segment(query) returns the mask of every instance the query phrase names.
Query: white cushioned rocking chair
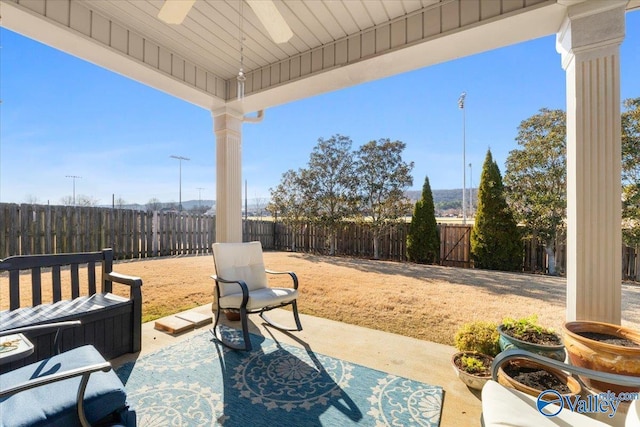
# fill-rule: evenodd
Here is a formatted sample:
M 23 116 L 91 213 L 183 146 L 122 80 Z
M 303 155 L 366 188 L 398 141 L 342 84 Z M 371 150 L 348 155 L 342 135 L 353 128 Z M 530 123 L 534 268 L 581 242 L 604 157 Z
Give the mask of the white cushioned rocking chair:
M 252 347 L 248 330 L 247 321 L 248 314 L 257 313 L 269 324 L 278 329 L 289 331 L 301 331 L 302 329 L 297 309 L 298 281 L 296 274 L 290 271 L 282 272 L 266 270 L 264 265 L 262 247 L 259 241 L 243 243 L 214 243 L 212 247 L 216 274 L 211 276 L 215 281 L 215 295 L 217 307 L 213 331 L 215 338 L 230 349 L 250 351 Z M 217 328 L 221 311 L 229 311 L 239 313 L 243 331 L 244 346 L 238 346 L 224 340 Z M 263 312 L 291 304 L 296 327 L 292 328 L 285 327 L 271 321 Z M 293 288 L 268 287 L 267 273 L 272 274 L 288 274 L 292 280 Z

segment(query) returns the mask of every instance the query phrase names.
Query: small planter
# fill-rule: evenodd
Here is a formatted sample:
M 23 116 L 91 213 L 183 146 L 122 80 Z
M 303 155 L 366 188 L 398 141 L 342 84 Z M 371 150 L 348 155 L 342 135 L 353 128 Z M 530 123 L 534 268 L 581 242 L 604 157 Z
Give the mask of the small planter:
M 571 396 L 578 395 L 582 392 L 582 388 L 579 382 L 574 378 L 559 370 L 553 369 L 533 361 L 526 359 L 514 359 L 501 366 L 498 371 L 498 382 L 504 386 L 513 388 L 534 397 L 538 397 L 544 390 L 554 389 L 564 396 Z
M 528 331 L 524 334 L 515 333 L 504 323 L 498 326 L 498 331 L 500 335 L 499 342 L 502 351 L 515 348 L 531 352 L 560 361 L 564 361 L 566 357 L 565 348 L 561 336 L 554 332 L 547 330 L 536 325 L 535 329 L 542 330 L 542 332 Z M 515 323 L 528 325 L 535 325 L 535 318 L 517 320 Z M 534 338 L 543 343 L 533 342 Z
M 461 381 L 470 388 L 481 391 L 484 385 L 491 377 L 491 365 L 493 361 L 493 357 L 480 353 L 464 351 L 462 352 L 458 352 L 453 355 L 451 360 L 455 373 Z M 464 369 L 462 358 L 464 357 L 473 357 L 481 361 L 484 368 L 478 372 L 471 373 Z
M 224 310 L 224 313 L 228 321 L 239 321 L 241 318 L 240 313 L 238 312 L 226 310 Z
M 573 365 L 599 371 L 632 376 L 640 376 L 640 333 L 631 329 L 618 325 L 599 322 L 584 321 L 566 322 L 563 328 L 563 335 L 570 361 Z M 610 390 L 617 393 L 638 391 L 638 388 L 625 387 L 581 377 L 586 386 L 601 391 L 606 391 Z

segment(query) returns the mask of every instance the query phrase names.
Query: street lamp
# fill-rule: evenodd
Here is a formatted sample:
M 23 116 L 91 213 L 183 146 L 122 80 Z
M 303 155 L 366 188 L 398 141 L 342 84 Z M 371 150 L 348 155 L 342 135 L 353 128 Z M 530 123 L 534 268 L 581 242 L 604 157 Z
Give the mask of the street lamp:
M 198 187 L 197 189 L 199 192 L 199 208 L 201 209 L 202 205 L 201 207 L 201 191 L 205 189 L 204 188 Z
M 80 176 L 70 175 L 66 175 L 67 178 L 72 178 L 73 180 L 73 204 L 74 208 L 76 205 L 76 201 L 75 194 L 76 194 L 75 187 L 75 183 L 76 179 L 80 179 L 81 178 Z
M 173 155 L 171 155 L 170 158 L 178 159 L 179 163 L 179 211 L 182 211 L 181 194 L 181 166 L 182 160 L 184 160 L 189 161 L 190 159 L 185 157 Z
M 469 163 L 470 177 L 469 199 L 469 216 L 473 218 L 473 194 L 472 173 L 472 163 Z
M 464 104 L 466 96 L 466 92 L 462 92 L 458 101 L 458 105 L 461 110 L 462 108 L 463 116 L 463 178 L 462 201 L 462 206 L 463 224 L 466 224 L 466 187 L 466 165 L 465 132 L 465 111 Z

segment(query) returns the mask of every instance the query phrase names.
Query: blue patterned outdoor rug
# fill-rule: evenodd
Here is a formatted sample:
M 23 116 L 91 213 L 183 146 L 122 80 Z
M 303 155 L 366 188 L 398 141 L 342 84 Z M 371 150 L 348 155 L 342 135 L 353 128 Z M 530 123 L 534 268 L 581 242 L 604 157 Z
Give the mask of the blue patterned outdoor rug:
M 267 426 L 271 427 L 298 426 L 438 426 L 440 421 L 443 396 L 442 388 L 407 379 L 315 353 L 307 346 L 300 348 L 252 335 L 253 351 L 239 352 L 228 349 L 213 339 L 212 331 L 206 331 L 188 340 L 173 345 L 120 367 L 116 372 L 126 385 L 128 400 L 137 413 L 139 426 Z M 236 329 L 225 328 L 224 332 L 227 337 L 239 339 Z

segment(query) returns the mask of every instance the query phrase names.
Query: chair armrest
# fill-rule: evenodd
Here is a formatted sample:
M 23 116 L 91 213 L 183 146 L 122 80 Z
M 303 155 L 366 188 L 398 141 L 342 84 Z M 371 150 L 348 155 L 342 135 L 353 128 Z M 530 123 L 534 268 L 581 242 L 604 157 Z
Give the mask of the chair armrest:
M 240 280 L 232 281 L 234 280 L 227 280 L 220 277 L 216 275 L 211 275 L 211 278 L 216 282 L 216 286 L 218 286 L 218 282 L 229 284 L 237 284 L 240 286 L 243 297 L 241 304 L 241 307 L 246 307 L 248 300 L 249 296 L 249 292 L 248 287 L 244 281 Z M 220 307 L 224 309 L 226 307 Z
M 39 331 L 51 329 L 56 329 L 60 330 L 81 325 L 81 320 L 74 320 L 72 321 L 67 321 L 51 323 L 29 326 L 11 329 L 0 331 L 0 337 L 8 335 L 21 333 L 33 331 Z
M 114 282 L 127 285 L 133 288 L 138 286 L 138 288 L 142 286 L 142 279 L 138 277 L 126 275 L 119 273 L 113 272 L 107 273 L 107 279 Z
M 5 389 L 0 389 L 0 400 L 17 393 L 55 382 L 64 380 L 80 376 L 82 377 L 80 382 L 76 396 L 76 406 L 78 419 L 83 427 L 90 427 L 91 425 L 86 417 L 84 407 L 84 397 L 89 378 L 92 373 L 100 371 L 105 372 L 111 371 L 112 367 L 110 363 L 105 361 L 105 362 L 95 364 L 62 372 L 32 379 Z
M 107 372 L 112 369 L 110 362 L 104 362 L 53 374 L 35 378 L 13 386 L 4 389 L 0 389 L 0 399 L 7 397 L 20 392 L 55 382 L 64 380 L 78 376 L 89 375 L 94 372 L 100 371 Z
M 276 271 L 265 269 L 265 272 L 269 274 L 275 274 L 273 275 L 283 274 L 287 274 L 291 276 L 293 283 L 294 290 L 298 288 L 298 279 L 295 273 L 291 271 Z
M 522 358 L 535 361 L 542 364 L 574 374 L 588 377 L 592 379 L 624 386 L 640 387 L 640 377 L 616 374 L 593 370 L 568 364 L 533 353 L 518 349 L 511 349 L 500 353 L 494 360 L 492 366 L 492 379 L 497 381 L 498 368 L 508 361 L 517 358 Z
M 61 335 L 60 332 L 64 329 L 81 325 L 81 320 L 74 320 L 72 321 L 67 321 L 43 324 L 23 327 L 0 331 L 0 337 L 13 334 L 17 334 L 26 332 L 39 331 L 43 331 L 51 329 L 57 329 L 54 339 L 55 354 L 60 354 L 61 349 L 59 339 Z

